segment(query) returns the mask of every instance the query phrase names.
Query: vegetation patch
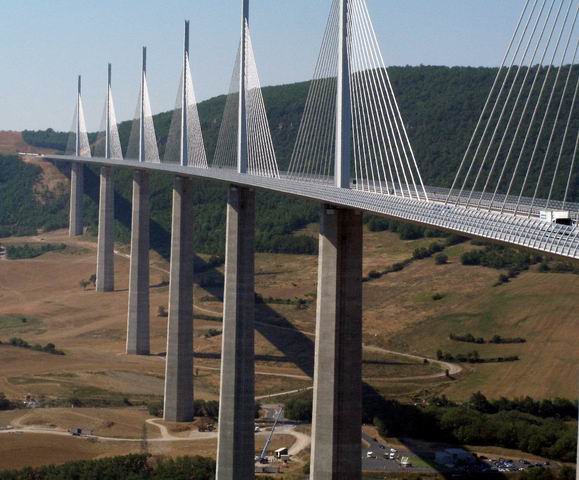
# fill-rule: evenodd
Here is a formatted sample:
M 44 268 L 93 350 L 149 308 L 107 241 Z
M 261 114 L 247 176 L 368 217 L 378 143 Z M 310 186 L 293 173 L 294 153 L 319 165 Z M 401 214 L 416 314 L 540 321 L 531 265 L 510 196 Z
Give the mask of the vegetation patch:
M 470 333 L 463 335 L 459 335 L 451 333 L 448 337 L 452 340 L 461 342 L 481 344 L 517 344 L 526 343 L 526 339 L 521 337 L 508 338 L 504 338 L 499 335 L 495 335 L 490 339 L 486 339 L 482 337 L 476 337 Z
M 0 480 L 32 480 L 77 479 L 119 479 L 144 480 L 162 480 L 183 479 L 208 480 L 214 479 L 216 467 L 214 460 L 198 456 L 192 457 L 168 458 L 153 458 L 147 454 L 134 454 L 126 456 L 66 463 L 58 466 L 53 465 L 37 468 L 27 468 L 20 470 L 10 470 L 0 471 Z
M 441 350 L 437 350 L 437 359 L 443 361 L 458 363 L 469 363 L 473 364 L 515 362 L 519 360 L 519 356 L 515 355 L 494 357 L 481 357 L 477 350 L 465 354 L 461 353 L 457 354 L 452 354 L 448 352 L 444 352 Z
M 26 243 L 28 244 L 15 244 L 6 246 L 6 250 L 7 258 L 12 260 L 23 259 L 30 259 L 35 258 L 52 251 L 62 251 L 66 249 L 66 244 L 46 244 L 36 245 Z
M 48 343 L 43 346 L 39 344 L 30 344 L 26 341 L 21 338 L 17 337 L 13 337 L 6 343 L 9 345 L 20 348 L 30 349 L 36 351 L 42 352 L 55 355 L 66 355 L 62 350 L 58 350 L 53 343 Z M 4 342 L 0 341 L 0 345 Z
M 367 276 L 362 279 L 365 282 L 378 279 L 391 273 L 400 272 L 414 261 L 429 258 L 437 254 L 434 262 L 438 265 L 442 265 L 448 263 L 448 256 L 441 253 L 444 249 L 464 242 L 468 240 L 463 237 L 455 235 L 448 235 L 443 243 L 439 242 L 433 242 L 427 247 L 420 247 L 414 250 L 412 257 L 396 263 L 383 270 L 373 270 L 369 272 Z M 375 218 L 373 228 L 378 228 L 374 225 L 381 225 L 381 222 L 386 222 L 389 226 L 392 222 L 375 217 L 370 218 Z M 438 236 L 438 232 L 433 232 L 425 230 L 423 235 L 417 238 L 421 238 L 426 235 Z M 409 238 L 403 238 L 401 233 L 401 239 L 406 240 Z M 444 236 L 445 234 L 440 233 L 439 236 Z
M 222 334 L 222 330 L 210 328 L 208 331 L 204 336 L 206 338 L 210 338 L 214 337 L 219 336 Z
M 8 400 L 3 392 L 0 392 L 0 411 L 9 410 L 16 407 L 14 405 L 10 400 Z
M 27 329 L 38 325 L 41 322 L 37 319 L 21 315 L 8 315 L 4 316 L 0 316 L 0 329 Z
M 309 299 L 296 297 L 294 298 L 286 298 L 264 297 L 256 292 L 255 297 L 256 304 L 264 304 L 287 305 L 293 305 L 299 310 L 307 309 L 315 300 L 315 296 Z

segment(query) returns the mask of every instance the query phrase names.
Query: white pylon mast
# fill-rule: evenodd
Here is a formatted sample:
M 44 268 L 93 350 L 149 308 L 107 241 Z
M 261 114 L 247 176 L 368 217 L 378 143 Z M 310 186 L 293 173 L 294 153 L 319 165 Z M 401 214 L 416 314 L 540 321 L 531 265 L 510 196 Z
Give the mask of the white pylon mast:
M 77 93 L 77 107 L 76 130 L 75 154 L 75 155 L 80 157 L 80 150 L 81 146 L 80 141 L 81 119 L 81 77 L 79 74 L 78 78 Z
M 249 0 L 242 0 L 242 19 L 241 34 L 240 55 L 239 96 L 238 119 L 238 158 L 237 164 L 239 173 L 247 173 L 248 165 L 247 125 L 246 112 L 246 98 L 245 100 L 246 89 L 247 33 L 247 28 L 249 24 Z
M 111 63 L 109 63 L 108 66 L 107 97 L 106 98 L 106 109 L 105 132 L 105 159 L 111 159 L 111 141 L 110 143 L 111 135 L 111 126 L 110 122 L 111 110 L 111 82 L 112 70 Z
M 349 16 L 350 0 L 340 0 L 338 66 L 336 98 L 336 129 L 335 162 L 335 185 L 340 188 L 350 188 L 351 131 L 350 74 L 349 49 Z
M 145 159 L 145 97 L 146 75 L 146 61 L 147 51 L 146 47 L 143 47 L 142 52 L 142 62 L 141 85 L 140 112 L 139 137 L 139 161 L 144 163 Z
M 189 36 L 189 23 L 188 19 L 185 23 L 184 49 L 183 64 L 182 93 L 181 124 L 181 145 L 180 162 L 182 166 L 187 166 L 189 163 L 189 150 L 188 127 L 188 94 L 187 89 L 188 81 Z

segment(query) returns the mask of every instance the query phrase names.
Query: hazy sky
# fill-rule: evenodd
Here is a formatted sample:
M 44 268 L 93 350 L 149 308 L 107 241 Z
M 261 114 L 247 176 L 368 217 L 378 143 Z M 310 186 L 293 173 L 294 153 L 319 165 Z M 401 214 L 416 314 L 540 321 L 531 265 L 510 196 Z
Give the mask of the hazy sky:
M 148 80 L 153 111 L 157 112 L 173 109 L 181 64 L 183 20 L 191 19 L 191 61 L 197 97 L 201 100 L 226 92 L 228 86 L 239 36 L 239 0 L 2 0 L 0 55 L 0 130 L 52 128 L 68 130 L 72 120 L 77 74 L 83 74 L 83 97 L 89 130 L 97 129 L 101 116 L 106 88 L 106 66 L 109 61 L 113 63 L 113 91 L 119 120 L 130 118 L 134 112 L 138 91 L 141 45 L 148 45 Z M 523 7 L 523 0 L 367 0 L 386 61 L 389 65 L 498 65 Z M 263 86 L 307 80 L 312 74 L 331 0 L 252 0 L 250 20 L 257 62 Z

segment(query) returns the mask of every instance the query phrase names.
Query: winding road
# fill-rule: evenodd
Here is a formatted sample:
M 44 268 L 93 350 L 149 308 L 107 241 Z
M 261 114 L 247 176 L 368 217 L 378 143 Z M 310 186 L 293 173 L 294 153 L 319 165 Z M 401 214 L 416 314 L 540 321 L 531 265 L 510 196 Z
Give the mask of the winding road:
M 16 426 L 4 429 L 0 429 L 0 435 L 29 434 L 35 434 L 50 435 L 62 437 L 69 437 L 81 439 L 92 439 L 98 441 L 104 442 L 143 443 L 143 438 L 133 438 L 111 437 L 95 435 L 72 436 L 70 432 L 61 429 L 36 426 L 23 426 L 19 425 L 19 419 L 15 419 Z M 147 424 L 152 425 L 159 429 L 162 438 L 146 439 L 147 443 L 172 442 L 192 442 L 202 440 L 218 439 L 218 432 L 208 432 L 190 431 L 188 436 L 177 436 L 172 434 L 160 419 L 152 418 L 145 421 Z M 305 449 L 309 447 L 311 440 L 309 436 L 301 432 L 297 432 L 295 425 L 281 425 L 276 428 L 276 434 L 283 434 L 292 436 L 295 441 L 289 449 L 289 454 L 293 456 L 298 454 Z M 264 430 L 256 433 L 256 436 L 264 437 L 270 434 L 269 430 Z

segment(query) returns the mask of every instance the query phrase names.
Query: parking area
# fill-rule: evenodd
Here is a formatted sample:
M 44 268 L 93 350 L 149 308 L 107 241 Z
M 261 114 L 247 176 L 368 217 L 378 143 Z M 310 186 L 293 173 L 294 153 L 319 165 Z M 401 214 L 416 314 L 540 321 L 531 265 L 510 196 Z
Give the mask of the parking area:
M 381 442 L 367 434 L 363 432 L 363 440 L 366 445 L 362 450 L 362 469 L 366 472 L 397 472 L 408 471 L 416 473 L 429 473 L 436 471 L 425 464 L 419 459 L 412 455 L 410 451 L 395 449 Z

